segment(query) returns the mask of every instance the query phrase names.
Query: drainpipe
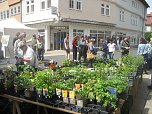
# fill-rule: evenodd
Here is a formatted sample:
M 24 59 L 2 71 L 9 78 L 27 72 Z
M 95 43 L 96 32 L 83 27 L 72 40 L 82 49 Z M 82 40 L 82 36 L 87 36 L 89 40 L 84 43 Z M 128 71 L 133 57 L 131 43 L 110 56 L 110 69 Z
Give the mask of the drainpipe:
M 144 33 L 145 23 L 145 19 L 147 18 L 145 18 L 147 13 L 146 12 L 146 8 L 144 8 L 144 22 L 142 26 L 142 37 L 144 37 Z

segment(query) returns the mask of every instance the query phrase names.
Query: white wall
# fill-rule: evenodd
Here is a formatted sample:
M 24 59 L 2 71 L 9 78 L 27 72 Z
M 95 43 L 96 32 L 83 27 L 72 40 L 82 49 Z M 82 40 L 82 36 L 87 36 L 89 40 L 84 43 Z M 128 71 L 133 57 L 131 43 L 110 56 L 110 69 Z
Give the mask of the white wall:
M 26 11 L 26 0 L 23 0 L 22 3 L 22 21 L 23 23 L 30 22 L 36 23 L 38 21 L 46 21 L 50 19 L 50 20 L 54 18 L 57 18 L 57 15 L 51 14 L 51 9 L 52 11 L 51 7 L 50 9 L 41 10 L 41 5 L 40 7 L 41 3 L 40 5 L 40 0 L 34 0 L 34 12 L 32 13 L 27 14 Z M 58 0 L 52 0 L 51 2 L 51 6 L 59 7 L 58 6 Z

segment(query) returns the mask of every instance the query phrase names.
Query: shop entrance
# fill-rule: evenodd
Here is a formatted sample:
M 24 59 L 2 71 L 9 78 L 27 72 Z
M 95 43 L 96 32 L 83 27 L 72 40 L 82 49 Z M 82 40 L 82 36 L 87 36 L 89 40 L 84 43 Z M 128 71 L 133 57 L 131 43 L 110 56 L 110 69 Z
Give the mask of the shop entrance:
M 58 33 L 54 33 L 54 50 L 63 50 L 64 48 L 64 39 L 66 36 L 66 32 L 56 32 Z

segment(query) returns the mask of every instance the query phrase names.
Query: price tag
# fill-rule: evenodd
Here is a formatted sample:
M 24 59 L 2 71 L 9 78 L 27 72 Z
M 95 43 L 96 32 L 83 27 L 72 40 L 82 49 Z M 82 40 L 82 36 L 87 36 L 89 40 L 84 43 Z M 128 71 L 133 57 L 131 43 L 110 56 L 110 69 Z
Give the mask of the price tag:
M 74 91 L 70 91 L 69 94 L 69 98 L 74 99 L 75 97 L 75 92 Z
M 62 97 L 67 97 L 68 95 L 68 91 L 66 90 L 62 90 Z
M 57 89 L 56 87 L 56 95 L 61 96 L 61 89 Z

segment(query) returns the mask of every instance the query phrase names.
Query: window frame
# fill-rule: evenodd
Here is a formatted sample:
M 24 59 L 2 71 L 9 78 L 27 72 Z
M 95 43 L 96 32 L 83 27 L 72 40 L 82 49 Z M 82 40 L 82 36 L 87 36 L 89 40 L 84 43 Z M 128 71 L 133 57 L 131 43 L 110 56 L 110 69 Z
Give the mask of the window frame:
M 82 10 L 82 0 L 75 0 L 75 9 L 78 10 Z
M 29 14 L 30 12 L 30 1 L 28 0 L 26 2 L 26 13 Z
M 105 14 L 106 16 L 110 16 L 110 5 L 106 4 L 105 9 Z M 108 7 L 107 8 L 107 6 L 108 6 Z M 107 11 L 107 10 L 108 10 L 109 11 Z M 107 13 L 108 12 L 108 15 Z
M 50 9 L 51 7 L 51 0 L 47 0 L 46 3 L 47 1 L 46 5 L 47 3 L 47 9 Z
M 34 0 L 30 0 L 30 12 L 33 13 L 34 11 Z
M 40 1 L 40 10 L 45 10 L 46 9 L 46 1 L 45 0 L 42 0 Z M 43 5 L 45 5 L 43 6 Z M 44 4 L 43 4 L 44 3 Z M 43 7 L 44 7 L 44 8 Z
M 105 15 L 105 4 L 101 4 L 101 15 Z
M 125 20 L 125 12 L 121 10 L 120 9 L 120 14 L 119 12 L 120 18 L 118 19 L 122 22 L 126 21 Z
M 75 9 L 75 5 L 73 4 L 75 4 L 75 0 L 69 0 L 69 9 Z

